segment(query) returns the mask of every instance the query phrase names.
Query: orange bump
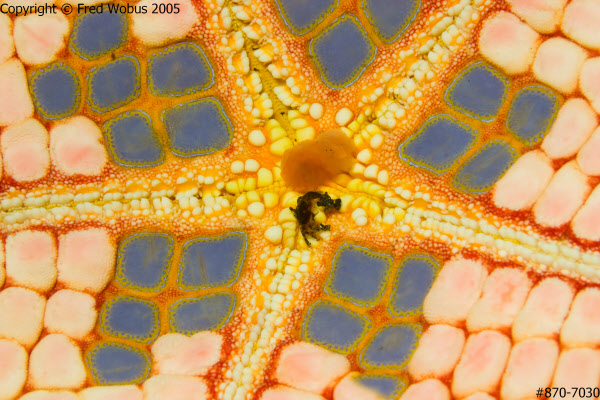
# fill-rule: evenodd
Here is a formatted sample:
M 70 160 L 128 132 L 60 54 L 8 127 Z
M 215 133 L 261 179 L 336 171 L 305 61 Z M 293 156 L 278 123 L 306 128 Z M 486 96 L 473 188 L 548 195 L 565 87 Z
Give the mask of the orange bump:
M 600 127 L 594 131 L 589 139 L 582 147 L 577 156 L 577 162 L 582 171 L 586 174 L 591 176 L 600 175 L 600 157 L 597 155 L 600 154 Z
M 564 103 L 558 112 L 557 117 L 549 132 L 543 141 L 541 147 L 550 158 L 557 159 L 569 157 L 575 155 L 591 135 L 598 125 L 597 121 L 597 117 L 594 111 L 586 101 L 580 98 L 571 98 Z
M 482 27 L 478 43 L 481 54 L 490 62 L 500 67 L 507 73 L 513 75 L 527 72 L 533 62 L 536 50 L 540 43 L 540 35 L 513 14 L 501 11 L 485 21 Z
M 533 28 L 539 32 L 547 34 L 556 31 L 561 19 L 562 12 L 568 0 L 509 0 L 508 2 L 512 11 L 528 23 Z
M 589 387 L 594 388 L 600 386 L 600 351 L 588 348 L 564 349 L 559 356 L 552 384 L 553 387 Z
M 579 238 L 592 241 L 600 240 L 600 186 L 597 186 L 592 192 L 584 204 L 579 210 L 573 219 L 571 224 L 573 232 Z
M 32 116 L 34 110 L 32 100 L 29 93 L 26 74 L 22 63 L 17 58 L 11 58 L 0 65 L 0 86 L 2 89 L 0 92 L 0 126 L 7 126 L 21 121 Z
M 181 334 L 173 333 L 166 334 L 158 338 L 152 346 L 153 363 L 155 371 L 161 374 L 194 375 L 201 375 L 206 374 L 213 365 L 218 362 L 221 356 L 221 349 L 223 342 L 222 336 L 214 332 L 199 332 L 190 337 Z
M 484 282 L 488 274 L 486 268 L 479 262 L 471 260 L 461 259 L 456 259 L 446 263 L 438 275 L 424 301 L 424 315 L 427 321 L 432 324 L 439 323 L 454 325 L 460 324 L 465 321 L 468 311 L 480 296 Z
M 525 302 L 531 286 L 531 282 L 523 271 L 513 268 L 499 268 L 494 270 L 486 280 L 481 298 L 477 301 L 469 311 L 466 322 L 468 331 L 479 331 L 485 329 L 497 329 L 510 328 L 517 314 Z
M 478 392 L 465 398 L 464 400 L 494 400 L 496 399 L 492 396 L 486 393 L 482 392 Z
M 0 339 L 0 399 L 6 400 L 15 398 L 20 392 L 24 385 L 27 372 L 27 353 L 23 347 L 16 343 L 8 340 L 4 340 Z
M 65 46 L 65 40 L 69 32 L 69 22 L 63 13 L 58 13 L 40 16 L 36 14 L 30 14 L 26 16 L 17 17 L 14 22 L 14 41 L 18 57 L 24 63 L 28 65 L 38 65 L 50 63 L 55 60 L 57 55 Z
M 465 348 L 458 364 L 454 372 L 452 384 L 452 392 L 455 397 L 462 398 L 480 391 L 489 392 L 495 391 L 499 384 L 509 355 L 511 344 L 510 339 L 504 335 L 496 331 L 483 331 L 479 333 L 470 335 L 466 342 Z
M 17 287 L 10 287 L 0 291 L 0 338 L 4 338 L 13 339 L 24 346 L 29 347 L 36 343 L 42 329 L 42 323 L 45 304 L 45 298 L 39 294 L 31 290 Z
M 573 0 L 566 6 L 562 22 L 561 28 L 565 35 L 584 46 L 593 49 L 600 50 L 600 3 L 596 0 Z
M 0 64 L 7 60 L 13 55 L 14 51 L 14 44 L 12 35 L 12 31 L 13 27 L 12 20 L 6 14 L 0 13 Z
M 400 398 L 400 400 L 450 400 L 450 394 L 447 387 L 443 383 L 436 379 L 429 379 L 418 383 L 411 385 Z
M 536 79 L 566 94 L 572 93 L 576 89 L 580 69 L 587 56 L 586 51 L 582 48 L 569 40 L 558 37 L 545 40 L 538 48 L 533 65 L 533 72 Z
M 78 393 L 81 400 L 143 400 L 143 391 L 134 385 L 123 385 L 121 386 L 102 386 L 92 387 L 84 389 Z
M 52 161 L 58 170 L 67 175 L 95 175 L 100 174 L 107 161 L 107 157 L 106 150 L 103 144 L 103 137 L 101 132 L 97 125 L 91 120 L 83 116 L 77 116 L 68 119 L 54 126 L 50 131 L 50 153 Z
M 504 208 L 515 211 L 529 209 L 535 202 L 549 183 L 554 173 L 550 159 L 541 151 L 535 150 L 522 155 L 500 180 L 496 184 L 493 191 L 493 202 L 497 207 Z
M 579 79 L 579 86 L 582 93 L 587 98 L 591 105 L 597 113 L 600 113 L 600 57 L 595 57 L 585 61 L 581 69 Z
M 558 356 L 559 350 L 557 343 L 552 340 L 540 338 L 526 340 L 513 346 L 502 382 L 501 393 L 502 400 L 518 400 L 530 398 L 534 398 L 534 394 L 538 388 L 550 386 L 551 381 Z
M 51 233 L 43 231 L 35 231 L 27 230 L 9 235 L 6 239 L 6 270 L 7 276 L 14 284 L 42 292 L 46 292 L 54 287 L 57 275 L 56 264 L 57 249 L 54 237 Z
M 336 386 L 333 393 L 333 400 L 354 400 L 358 399 L 365 400 L 386 400 L 373 390 L 362 385 L 354 379 L 360 374 L 356 373 L 351 373 L 345 376 Z
M 49 140 L 48 132 L 42 124 L 34 119 L 27 119 L 22 122 L 8 127 L 3 131 L 0 137 L 0 146 L 2 153 L 3 162 L 6 173 L 19 182 L 31 181 L 41 178 L 47 174 L 50 166 L 50 161 L 48 148 Z
M 79 347 L 65 336 L 61 334 L 50 334 L 40 340 L 31 352 L 29 366 L 29 383 L 36 389 L 73 389 L 80 388 L 85 383 L 86 373 Z
M 106 230 L 102 228 L 92 228 L 84 230 L 71 231 L 59 237 L 59 247 L 57 263 L 58 273 L 58 281 L 64 284 L 69 288 L 81 291 L 89 291 L 93 293 L 98 293 L 102 291 L 113 277 L 114 273 L 115 246 Z
M 576 296 L 574 300 L 569 314 L 562 328 L 560 336 L 561 344 L 568 347 L 594 347 L 600 345 L 600 290 L 596 288 L 587 288 L 580 291 Z
M 137 8 L 145 6 L 148 11 L 146 14 L 136 13 L 132 14 L 132 34 L 149 47 L 159 46 L 167 43 L 171 41 L 176 41 L 184 38 L 190 31 L 198 19 L 193 5 L 190 0 L 143 0 L 135 4 Z M 170 7 L 171 10 L 176 4 L 179 9 L 179 13 L 151 13 L 155 6 L 152 4 L 157 4 L 157 7 Z
M 320 394 L 327 388 L 333 385 L 335 381 L 348 373 L 350 369 L 350 363 L 343 355 L 337 354 L 320 347 L 316 345 L 305 342 L 297 342 L 285 347 L 282 351 L 276 367 L 275 379 L 279 382 L 301 390 L 305 390 Z
M 449 375 L 454 369 L 461 355 L 465 342 L 465 335 L 463 330 L 447 325 L 438 324 L 440 325 L 431 325 L 419 340 L 419 344 L 408 365 L 408 371 L 412 378 L 416 380 L 421 380 L 434 377 L 437 378 Z
M 4 284 L 5 278 L 5 269 L 4 265 L 5 257 L 4 248 L 4 244 L 2 240 L 0 240 L 0 288 L 2 288 Z
M 91 296 L 87 294 L 68 289 L 64 289 L 56 292 L 47 300 L 44 318 L 44 326 L 49 332 L 58 333 L 62 333 L 74 339 L 82 339 L 90 333 L 94 327 L 97 316 L 97 312 L 95 306 L 95 299 Z
M 557 278 L 547 278 L 538 283 L 531 291 L 524 306 L 515 319 L 512 329 L 513 339 L 515 342 L 537 337 L 555 338 L 559 333 L 561 327 L 567 315 L 574 296 L 574 290 L 569 284 Z
M 538 224 L 549 227 L 558 227 L 569 222 L 583 203 L 589 193 L 590 189 L 587 176 L 580 171 L 575 161 L 571 161 L 563 166 L 554 176 L 545 190 L 536 203 L 533 209 L 535 219 Z
M 54 391 L 39 390 L 30 392 L 19 398 L 19 400 L 79 400 L 79 397 L 74 393 L 70 391 Z
M 298 390 L 281 385 L 276 386 L 267 390 L 261 395 L 260 400 L 325 400 L 325 398 L 319 395 L 312 393 Z
M 283 154 L 281 175 L 286 184 L 297 190 L 302 192 L 317 188 L 332 179 L 340 173 L 349 171 L 355 162 L 354 158 L 356 151 L 354 143 L 340 129 L 329 131 L 312 140 L 304 141 L 289 149 Z
M 164 375 L 156 375 L 145 381 L 143 385 L 144 400 L 209 400 L 208 387 L 202 378 L 190 376 Z

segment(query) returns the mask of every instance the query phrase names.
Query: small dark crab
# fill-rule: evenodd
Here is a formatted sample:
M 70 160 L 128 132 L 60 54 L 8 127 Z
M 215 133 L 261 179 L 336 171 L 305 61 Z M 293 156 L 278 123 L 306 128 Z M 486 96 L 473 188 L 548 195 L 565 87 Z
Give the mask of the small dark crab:
M 331 225 L 326 225 L 314 221 L 315 214 L 312 211 L 315 200 L 316 202 L 316 206 L 323 207 L 323 212 L 327 214 L 333 211 L 339 211 L 341 207 L 341 199 L 332 199 L 327 192 L 309 191 L 298 198 L 296 208 L 290 208 L 294 215 L 300 225 L 302 235 L 307 245 L 311 246 L 308 235 L 316 240 L 320 240 L 316 234 L 321 231 L 329 231 Z

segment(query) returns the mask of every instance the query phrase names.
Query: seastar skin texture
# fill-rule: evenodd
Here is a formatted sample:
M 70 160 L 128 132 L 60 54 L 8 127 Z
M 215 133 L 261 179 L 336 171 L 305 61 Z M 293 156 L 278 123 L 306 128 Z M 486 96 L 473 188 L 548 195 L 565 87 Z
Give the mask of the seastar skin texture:
M 175 399 L 189 400 L 512 399 L 533 398 L 538 386 L 598 386 L 600 246 L 600 191 L 597 180 L 598 114 L 598 1 L 484 0 L 408 1 L 392 6 L 381 0 L 299 2 L 290 0 L 147 0 L 103 4 L 103 13 L 82 12 L 54 15 L 0 15 L 0 400 L 134 400 Z M 124 7 L 124 14 L 109 13 L 108 5 Z M 524 92 L 530 96 L 522 107 L 515 99 Z

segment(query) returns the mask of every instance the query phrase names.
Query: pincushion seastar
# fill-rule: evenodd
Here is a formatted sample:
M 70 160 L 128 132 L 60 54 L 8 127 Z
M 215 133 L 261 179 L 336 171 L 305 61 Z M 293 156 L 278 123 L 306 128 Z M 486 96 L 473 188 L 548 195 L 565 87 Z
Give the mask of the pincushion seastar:
M 0 302 L 0 399 L 260 399 L 264 400 L 435 399 L 525 399 L 545 387 L 598 387 L 600 383 L 600 268 L 600 166 L 597 155 L 600 148 L 600 2 L 596 0 L 461 0 L 392 2 L 384 0 L 142 0 L 137 3 L 57 0 L 55 13 L 16 15 L 18 1 L 8 0 L 0 17 L 0 148 L 2 156 Z

